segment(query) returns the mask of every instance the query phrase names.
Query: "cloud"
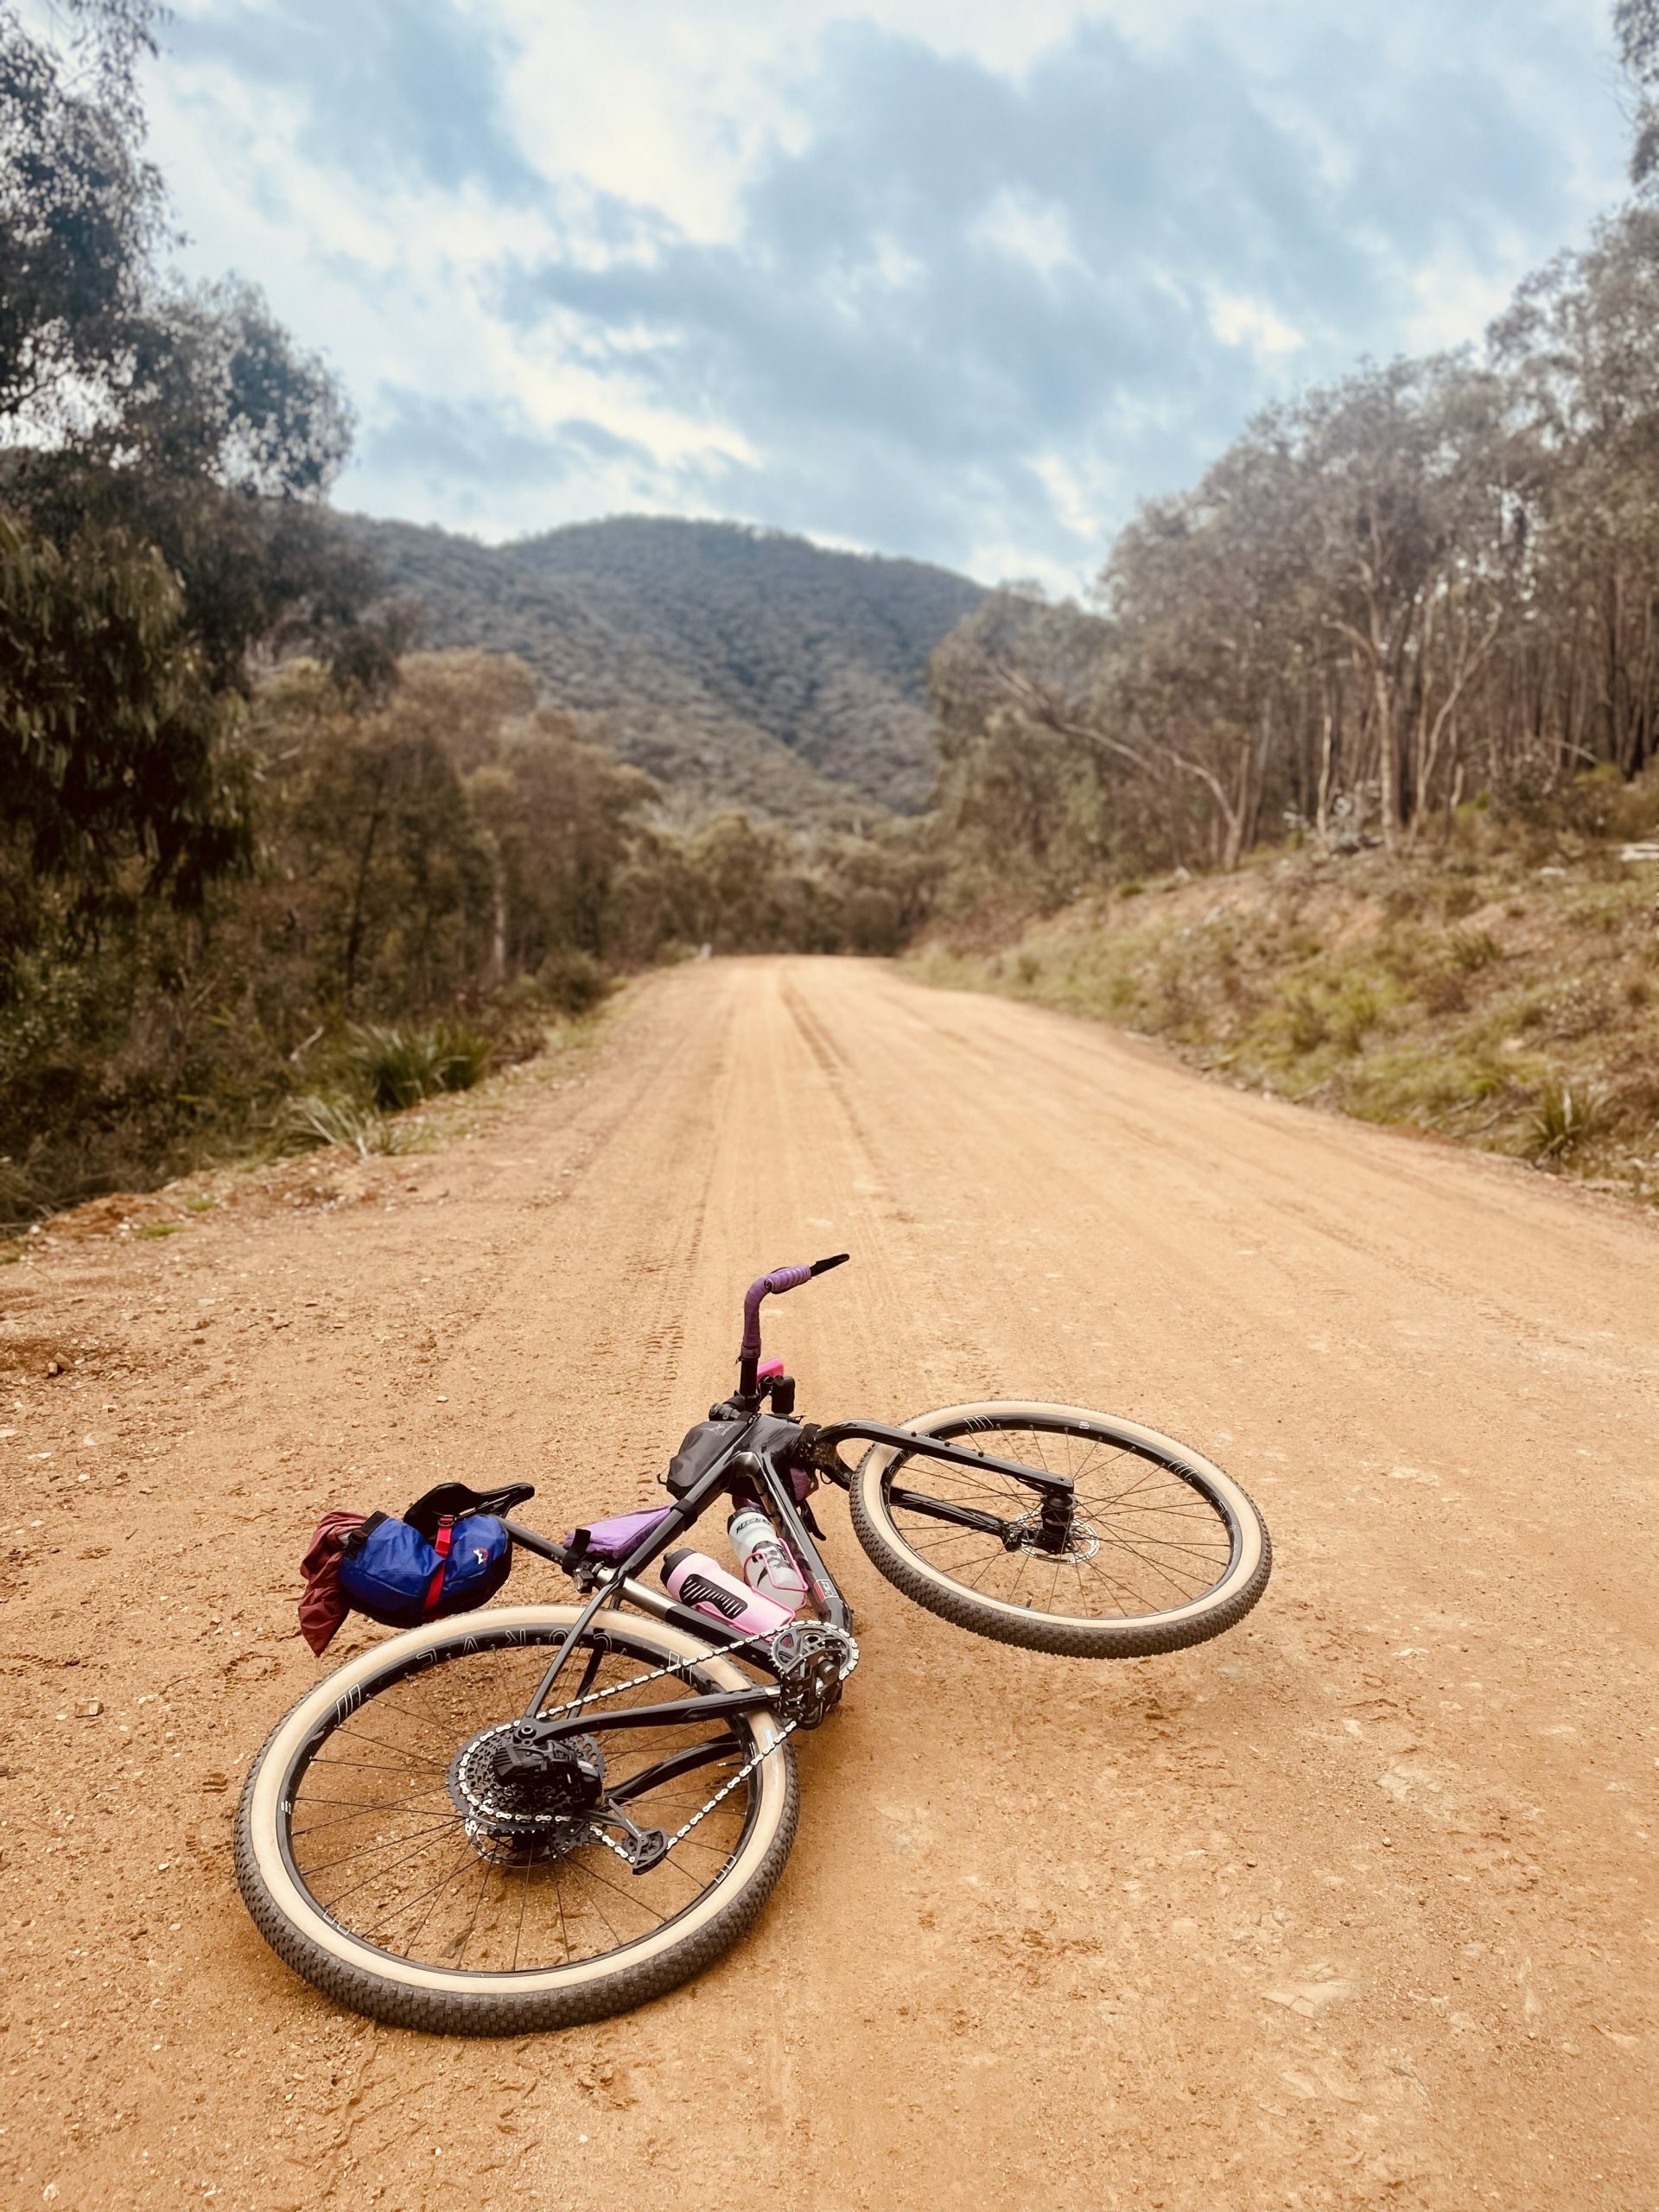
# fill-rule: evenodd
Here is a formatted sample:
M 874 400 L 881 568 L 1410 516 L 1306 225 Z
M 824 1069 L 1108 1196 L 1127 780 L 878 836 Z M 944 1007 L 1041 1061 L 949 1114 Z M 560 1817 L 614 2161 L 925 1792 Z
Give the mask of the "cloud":
M 304 339 L 327 343 L 359 400 L 365 431 L 345 497 L 503 533 L 625 506 L 721 513 L 995 572 L 1010 568 L 1068 580 L 1095 565 L 1136 498 L 1190 480 L 1266 398 L 1373 354 L 1472 338 L 1514 280 L 1568 238 L 1618 179 L 1618 129 L 1598 0 L 1465 1 L 1453 19 L 1436 0 L 1310 0 L 1294 22 L 1261 0 L 1124 0 L 1108 9 L 1044 0 L 1019 14 L 965 0 L 946 35 L 922 0 L 630 5 L 510 0 L 195 0 L 161 81 L 158 140 L 189 220 L 211 175 L 214 246 L 231 232 L 222 206 L 246 208 L 257 276 Z
M 296 149 L 320 167 L 342 167 L 372 185 L 409 177 L 449 192 L 471 182 L 512 200 L 537 189 L 542 180 L 516 147 L 503 107 L 503 80 L 512 61 L 511 44 L 485 16 L 461 12 L 450 0 L 236 0 L 236 4 L 194 10 L 181 16 L 168 29 L 168 49 L 184 63 L 213 67 L 249 86 L 299 99 L 304 118 Z
M 483 408 L 393 385 L 381 385 L 375 396 L 372 424 L 364 441 L 359 464 L 369 471 L 402 476 L 422 493 L 453 492 L 470 506 L 487 506 L 498 486 L 507 482 L 537 492 L 559 486 L 597 466 L 649 476 L 655 466 L 649 450 L 592 421 L 572 417 L 550 425 L 536 425 L 515 407 Z

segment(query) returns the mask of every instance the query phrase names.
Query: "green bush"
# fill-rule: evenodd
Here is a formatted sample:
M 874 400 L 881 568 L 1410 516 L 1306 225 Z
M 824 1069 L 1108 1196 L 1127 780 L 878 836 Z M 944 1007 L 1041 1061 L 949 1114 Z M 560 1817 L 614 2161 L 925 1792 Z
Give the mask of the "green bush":
M 350 1082 L 372 1108 L 385 1113 L 404 1109 L 442 1091 L 457 1091 L 473 1088 L 486 1071 L 493 1048 L 492 1040 L 479 1031 L 460 1023 L 441 1023 L 422 1028 L 371 1024 L 356 1026 L 349 1032 L 344 1058 Z
M 587 951 L 578 947 L 565 947 L 550 955 L 538 969 L 537 981 L 540 995 L 551 1008 L 566 1017 L 573 1020 L 593 1011 L 604 1000 L 610 988 L 609 980 L 601 963 Z

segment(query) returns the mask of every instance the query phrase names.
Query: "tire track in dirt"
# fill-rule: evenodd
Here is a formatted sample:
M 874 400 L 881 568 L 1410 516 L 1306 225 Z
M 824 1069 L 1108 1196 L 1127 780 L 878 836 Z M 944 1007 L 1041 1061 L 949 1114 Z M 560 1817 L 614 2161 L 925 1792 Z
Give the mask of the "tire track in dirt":
M 609 2204 L 667 2189 L 757 2212 L 780 2187 L 834 2212 L 934 2205 L 1217 2208 L 1531 2207 L 1644 2212 L 1655 2199 L 1656 1646 L 1658 1243 L 1652 1224 L 1531 1179 L 1222 1091 L 1103 1032 L 1003 1001 L 929 995 L 864 963 L 695 963 L 635 989 L 578 1081 L 538 1091 L 448 1153 L 372 1165 L 325 1205 L 222 1216 L 162 1246 L 55 1245 L 0 1289 L 21 1363 L 0 1403 L 19 1560 L 0 1630 L 12 1707 L 1 1900 L 9 1967 L 0 2195 L 79 2208 L 387 2206 L 442 2212 Z M 785 1881 L 753 1936 L 702 1980 L 628 2019 L 505 2046 L 425 2042 L 334 2012 L 264 1951 L 228 1886 L 228 1788 L 270 1722 L 316 1674 L 291 1635 L 294 1558 L 323 1504 L 397 1503 L 443 1472 L 537 1481 L 542 1527 L 642 1501 L 681 1431 L 729 1381 L 741 1287 L 760 1268 L 846 1245 L 855 1265 L 769 1310 L 809 1417 L 905 1416 L 964 1395 L 1061 1395 L 1146 1419 L 1214 1452 L 1262 1497 L 1281 1562 L 1264 1605 L 1232 1637 L 1167 1661 L 1090 1669 L 977 1643 L 906 1605 L 865 1562 L 833 1497 L 828 1554 L 857 1607 L 865 1662 L 834 1726 L 803 1745 L 804 1822 Z M 22 1346 L 76 1338 L 88 1364 L 44 1382 Z M 523 1567 L 514 1597 L 557 1586 Z

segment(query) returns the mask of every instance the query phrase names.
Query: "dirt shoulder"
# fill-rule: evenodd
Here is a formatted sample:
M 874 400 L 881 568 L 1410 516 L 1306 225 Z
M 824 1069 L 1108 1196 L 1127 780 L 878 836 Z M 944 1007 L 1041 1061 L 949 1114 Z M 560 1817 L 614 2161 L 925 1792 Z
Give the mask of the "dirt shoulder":
M 599 2208 L 666 2190 L 733 2207 L 991 2207 L 1513 2206 L 1645 2212 L 1658 2190 L 1654 1581 L 1659 1568 L 1659 1236 L 1648 1219 L 1534 1174 L 1209 1084 L 1102 1027 L 1000 999 L 930 991 L 858 962 L 701 963 L 647 980 L 563 1087 L 529 1087 L 466 1145 L 349 1167 L 330 1198 L 220 1206 L 169 1237 L 61 1230 L 0 1277 L 6 1977 L 0 2197 L 67 2207 Z M 865 1651 L 844 1712 L 804 1751 L 804 1824 L 783 1884 L 754 1934 L 703 1979 L 628 2019 L 504 2044 L 425 2040 L 342 2013 L 279 1966 L 241 1912 L 229 1868 L 234 1791 L 266 1730 L 319 1672 L 293 1633 L 297 1554 L 327 1506 L 395 1506 L 443 1476 L 534 1480 L 542 1527 L 646 1502 L 670 1447 L 728 1377 L 740 1289 L 759 1267 L 842 1245 L 855 1263 L 788 1303 L 775 1325 L 811 1416 L 893 1415 L 982 1395 L 1060 1396 L 1138 1417 L 1214 1452 L 1262 1502 L 1279 1559 L 1267 1600 L 1235 1635 L 1168 1660 L 1091 1668 L 980 1643 L 909 1606 L 865 1563 L 836 1500 L 824 1511 Z M 517 1599 L 556 1585 L 521 1569 Z
M 1529 1161 L 1652 1204 L 1659 1202 L 1659 842 L 1516 830 L 1466 809 L 1449 841 L 1405 855 L 1305 850 L 1257 855 L 1234 874 L 1134 882 L 1030 922 L 977 920 L 940 930 L 908 965 L 921 980 L 995 992 L 1106 1020 L 1170 1045 L 1190 1063 L 1235 1084 Z

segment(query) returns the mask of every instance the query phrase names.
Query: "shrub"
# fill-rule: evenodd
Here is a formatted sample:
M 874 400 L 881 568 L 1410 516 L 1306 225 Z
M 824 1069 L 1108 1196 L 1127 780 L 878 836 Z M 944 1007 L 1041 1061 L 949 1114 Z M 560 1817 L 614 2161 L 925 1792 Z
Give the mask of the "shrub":
M 566 1018 L 575 1019 L 594 1010 L 606 998 L 611 985 L 603 966 L 588 951 L 569 946 L 552 954 L 543 962 L 537 974 L 538 990 L 547 1004 Z
M 362 1024 L 350 1031 L 344 1057 L 351 1081 L 373 1109 L 385 1112 L 404 1109 L 441 1091 L 472 1089 L 486 1071 L 493 1048 L 489 1038 L 461 1023 L 442 1023 L 422 1028 Z
M 1465 973 L 1474 973 L 1502 958 L 1502 947 L 1488 931 L 1455 929 L 1447 933 L 1446 953 L 1455 967 Z
M 1541 1098 L 1529 1118 L 1526 1132 L 1526 1147 L 1530 1156 L 1539 1161 L 1562 1159 L 1598 1131 L 1604 1119 L 1604 1104 L 1598 1092 L 1585 1087 L 1576 1092 L 1565 1082 L 1547 1083 Z
M 1467 988 L 1463 976 L 1454 968 L 1432 969 L 1419 980 L 1418 995 L 1424 1007 L 1432 1014 L 1445 1014 L 1462 1011 L 1468 1003 Z
M 1325 1009 L 1306 989 L 1296 989 L 1287 995 L 1286 1006 L 1289 1038 L 1294 1049 L 1300 1053 L 1311 1053 L 1329 1039 L 1331 1030 Z
M 1376 1023 L 1382 1013 L 1381 1001 L 1369 985 L 1362 982 L 1351 982 L 1338 995 L 1332 1009 L 1332 1029 L 1335 1039 L 1345 1052 L 1356 1052 L 1368 1033 Z
M 0 1222 L 10 1227 L 20 1225 L 33 1217 L 40 1210 L 39 1196 L 35 1178 L 16 1160 L 9 1157 L 0 1157 Z

